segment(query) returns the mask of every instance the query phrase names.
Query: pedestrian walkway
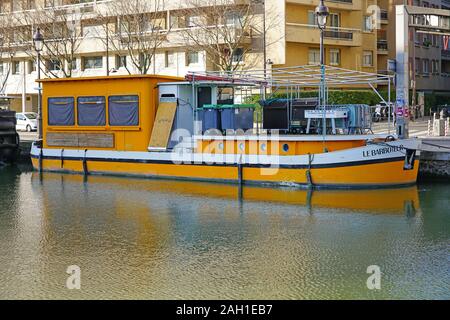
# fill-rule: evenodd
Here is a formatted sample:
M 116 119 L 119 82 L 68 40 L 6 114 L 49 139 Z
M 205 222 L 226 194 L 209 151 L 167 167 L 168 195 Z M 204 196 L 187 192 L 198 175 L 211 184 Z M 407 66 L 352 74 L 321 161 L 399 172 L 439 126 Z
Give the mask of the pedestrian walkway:
M 415 121 L 409 121 L 409 137 L 427 137 L 428 133 L 428 116 L 423 119 L 419 119 Z M 374 134 L 395 134 L 395 127 L 393 123 L 391 123 L 391 129 L 389 133 L 389 129 L 388 122 L 383 122 L 373 123 L 372 130 Z

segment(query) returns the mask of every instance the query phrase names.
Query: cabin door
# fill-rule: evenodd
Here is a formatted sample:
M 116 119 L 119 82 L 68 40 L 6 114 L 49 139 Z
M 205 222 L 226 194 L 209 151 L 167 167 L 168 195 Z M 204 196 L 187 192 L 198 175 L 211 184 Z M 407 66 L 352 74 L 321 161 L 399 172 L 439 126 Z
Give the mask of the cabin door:
M 197 106 L 198 108 L 202 108 L 205 104 L 212 104 L 212 88 L 210 87 L 199 87 L 197 93 Z

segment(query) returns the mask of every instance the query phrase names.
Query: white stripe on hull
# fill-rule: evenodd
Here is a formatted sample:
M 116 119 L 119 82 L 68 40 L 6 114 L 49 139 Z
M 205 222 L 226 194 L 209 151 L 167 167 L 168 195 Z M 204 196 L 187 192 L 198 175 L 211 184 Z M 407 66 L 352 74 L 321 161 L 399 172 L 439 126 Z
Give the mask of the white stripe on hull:
M 115 159 L 119 161 L 154 161 L 169 162 L 187 164 L 220 164 L 231 165 L 239 163 L 246 165 L 273 165 L 288 166 L 344 164 L 351 164 L 352 162 L 371 161 L 379 161 L 405 157 L 405 148 L 408 149 L 418 150 L 420 140 L 416 139 L 407 139 L 379 144 L 370 144 L 366 146 L 319 154 L 291 156 L 265 155 L 216 154 L 190 153 L 178 154 L 175 152 L 143 152 L 121 151 L 95 150 L 65 149 L 43 149 L 42 152 L 43 157 L 62 157 L 67 160 L 84 158 L 88 159 Z M 31 151 L 32 157 L 39 157 L 40 149 L 33 144 Z

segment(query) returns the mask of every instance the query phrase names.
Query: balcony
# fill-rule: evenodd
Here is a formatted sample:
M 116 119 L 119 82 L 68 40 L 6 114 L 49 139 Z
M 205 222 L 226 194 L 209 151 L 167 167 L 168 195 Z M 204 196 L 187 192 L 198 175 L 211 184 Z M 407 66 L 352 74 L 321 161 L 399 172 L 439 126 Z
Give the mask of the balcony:
M 377 54 L 383 55 L 387 55 L 388 53 L 388 45 L 387 40 L 378 40 L 377 43 Z
M 350 11 L 354 10 L 357 11 L 362 10 L 362 0 L 327 0 L 326 5 L 331 9 L 350 10 Z M 287 0 L 287 3 L 299 4 L 309 6 L 316 7 L 318 4 L 318 0 Z
M 352 47 L 361 46 L 362 43 L 361 30 L 357 29 L 341 28 L 334 28 L 328 27 L 324 32 L 324 41 L 325 45 L 348 46 Z M 290 23 L 286 23 L 286 39 L 288 42 L 292 42 L 312 44 L 319 44 L 320 38 L 320 32 L 317 26 L 313 25 Z
M 442 60 L 450 60 L 450 50 L 443 50 L 445 49 L 441 50 L 441 56 Z
M 388 11 L 386 10 L 380 10 L 380 17 L 381 23 L 386 24 L 388 23 Z

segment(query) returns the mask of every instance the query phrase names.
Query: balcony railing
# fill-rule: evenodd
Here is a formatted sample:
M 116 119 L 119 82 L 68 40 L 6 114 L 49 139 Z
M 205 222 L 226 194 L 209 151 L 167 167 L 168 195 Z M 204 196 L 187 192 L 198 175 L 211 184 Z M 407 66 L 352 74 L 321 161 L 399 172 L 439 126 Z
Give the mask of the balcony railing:
M 380 51 L 387 51 L 388 49 L 388 45 L 386 40 L 381 40 L 377 41 L 377 49 Z
M 450 50 L 441 50 L 441 56 L 444 58 L 450 58 Z
M 327 27 L 324 31 L 325 44 L 329 44 L 347 46 L 360 46 L 362 41 L 361 36 L 361 30 L 359 29 L 332 27 Z M 317 25 L 302 24 L 287 22 L 286 25 L 286 38 L 288 42 L 312 43 L 317 44 L 320 40 L 320 31 Z
M 353 2 L 353 0 L 330 0 L 328 1 L 335 2 L 339 2 L 352 4 Z
M 343 40 L 352 40 L 353 38 L 353 32 L 351 31 L 332 30 L 324 30 L 324 36 L 325 38 L 329 38 Z

